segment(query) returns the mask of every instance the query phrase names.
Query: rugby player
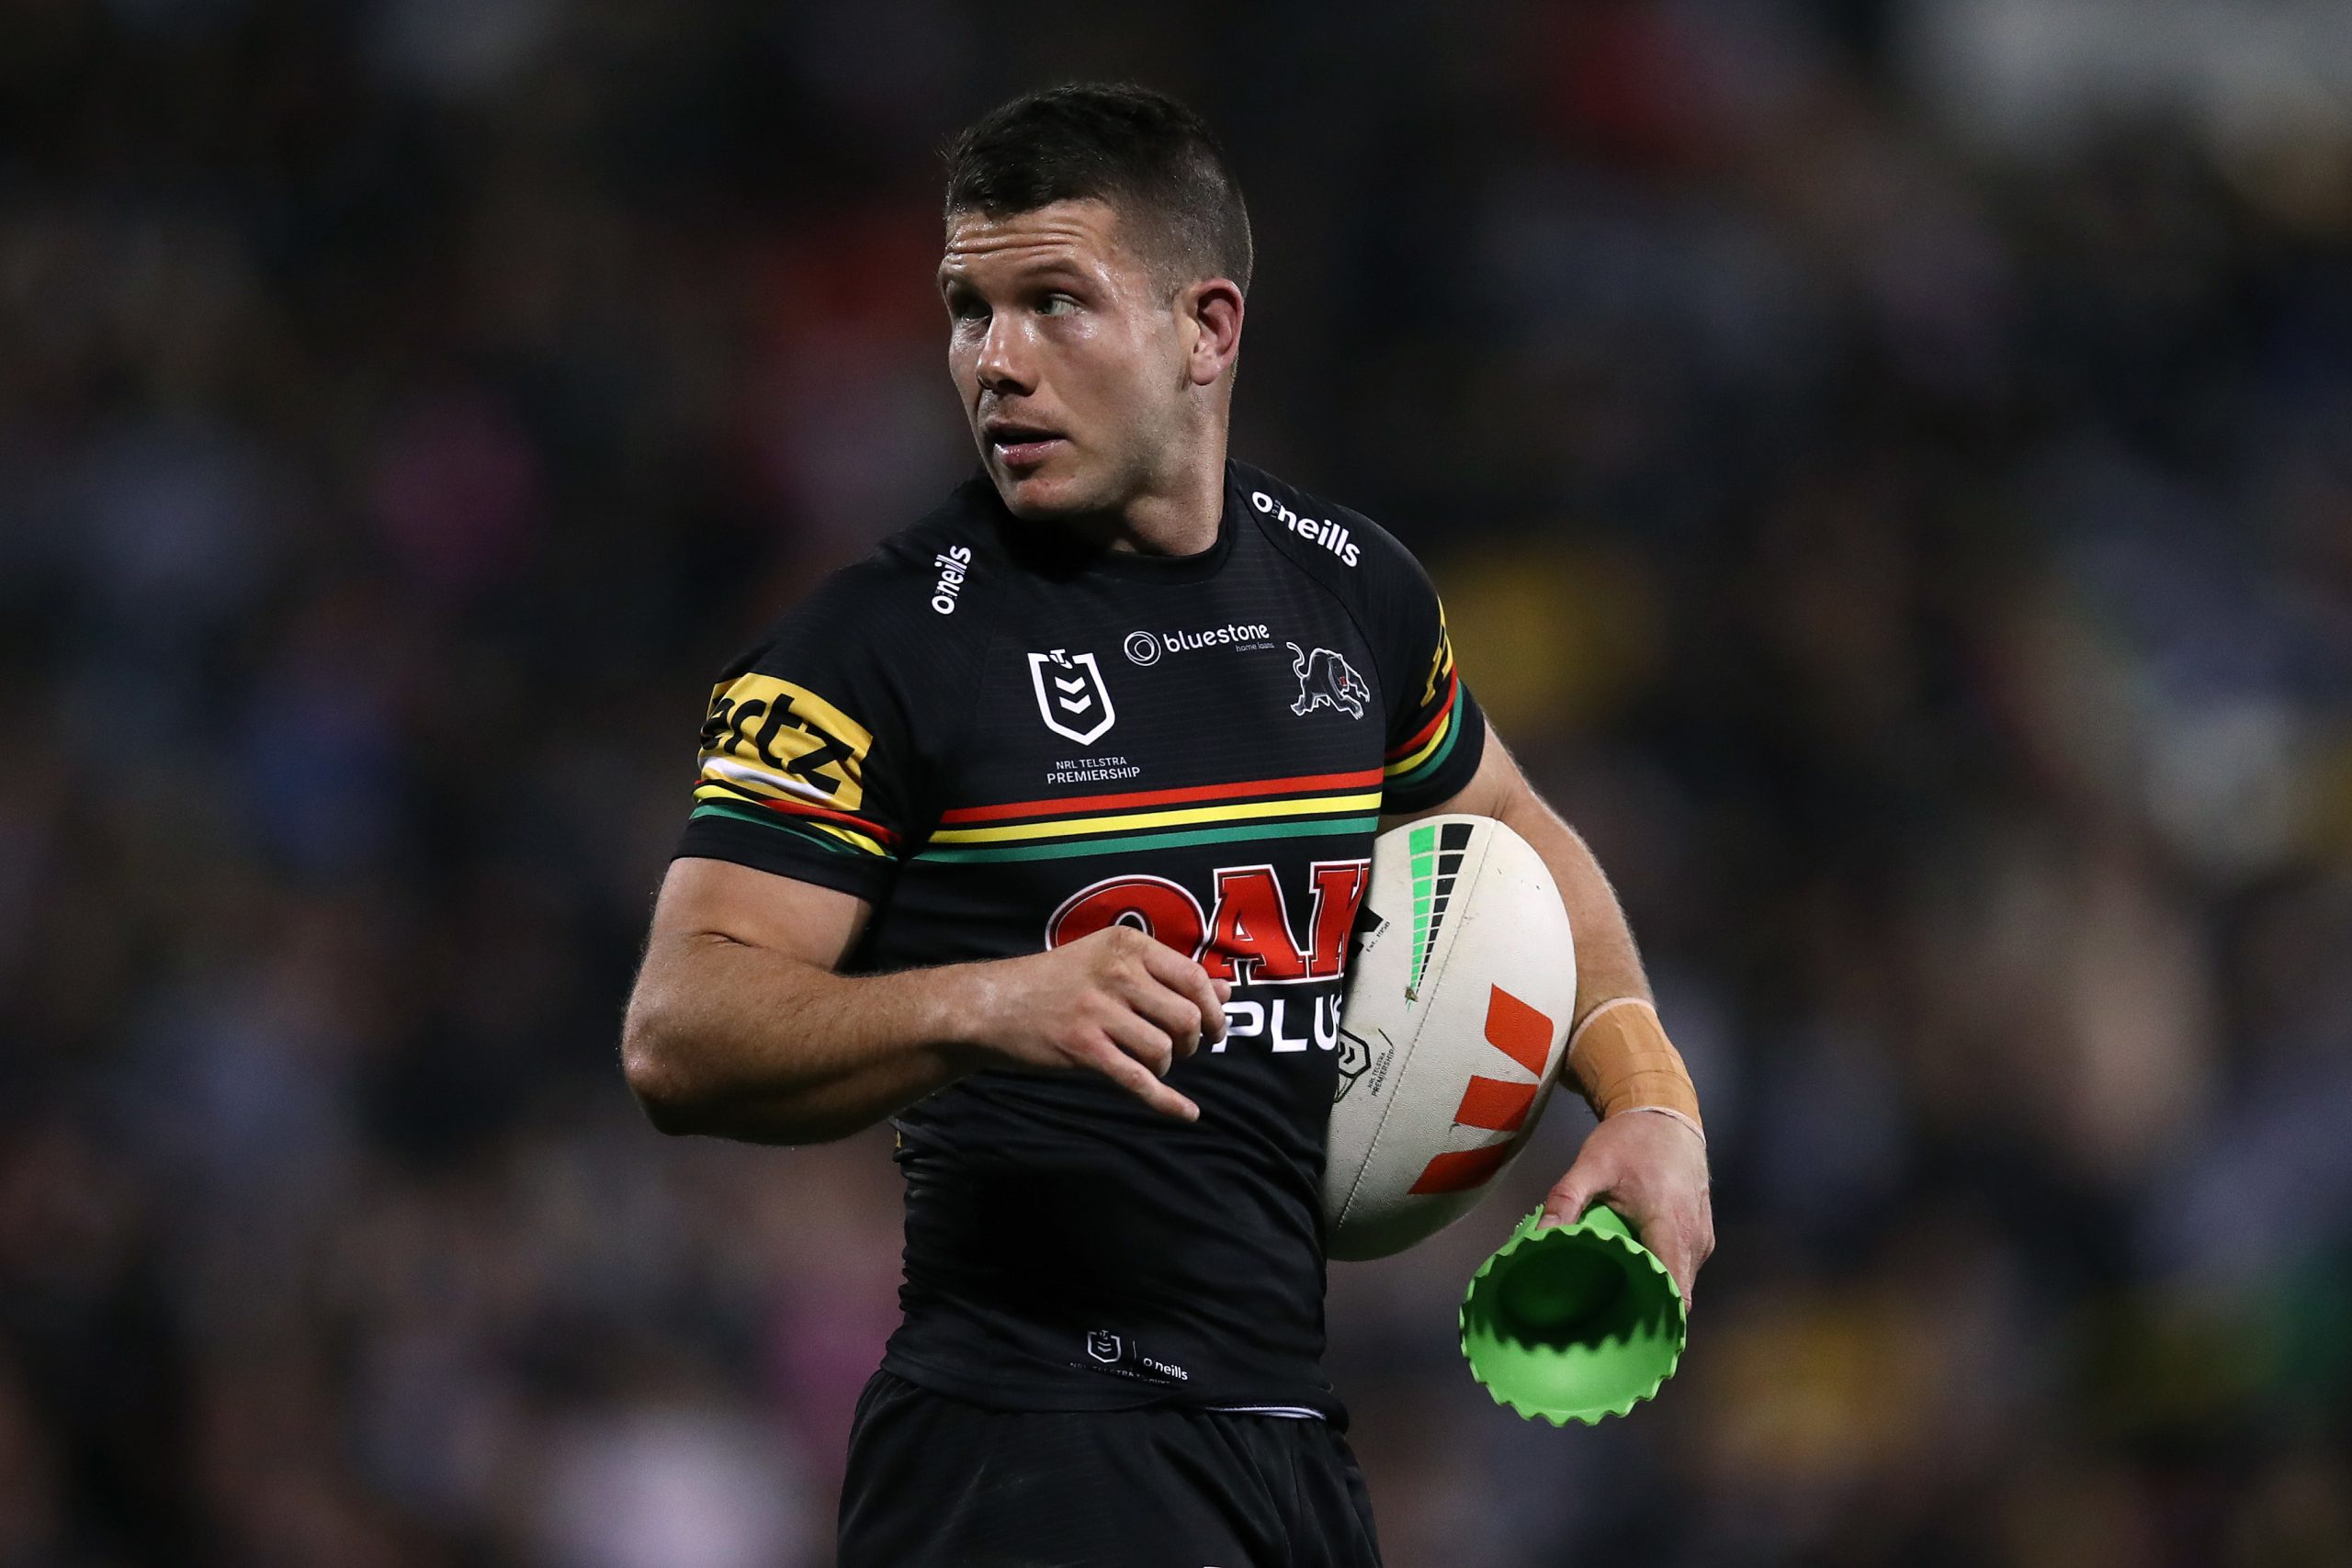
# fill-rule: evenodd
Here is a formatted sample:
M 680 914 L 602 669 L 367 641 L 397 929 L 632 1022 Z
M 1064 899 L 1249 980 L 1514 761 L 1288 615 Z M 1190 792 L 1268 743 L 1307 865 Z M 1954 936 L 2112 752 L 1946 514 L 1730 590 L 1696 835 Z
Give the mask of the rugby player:
M 623 1037 L 628 1081 L 660 1130 L 789 1144 L 836 1138 L 890 1117 L 905 1186 L 903 1320 L 857 1407 L 840 1509 L 841 1562 L 861 1565 L 1376 1563 L 1374 1525 L 1325 1374 L 1319 1168 L 1339 1073 L 1342 970 L 1376 831 L 1434 812 L 1478 812 L 1510 824 L 1551 866 L 1578 939 L 1573 1073 L 1601 1117 L 1545 1205 L 1563 1223 L 1602 1196 L 1629 1215 L 1688 1294 L 1713 1242 L 1703 1134 L 1682 1066 L 1658 1028 L 1624 918 L 1584 843 L 1531 791 L 1456 671 L 1439 598 L 1413 556 L 1374 520 L 1227 455 L 1252 245 L 1241 194 L 1212 133 L 1181 104 L 1131 85 L 1075 85 L 1022 96 L 989 113 L 950 144 L 941 290 L 951 371 L 981 464 L 937 509 L 826 581 L 720 675 L 703 728 L 694 807 L 661 890 Z

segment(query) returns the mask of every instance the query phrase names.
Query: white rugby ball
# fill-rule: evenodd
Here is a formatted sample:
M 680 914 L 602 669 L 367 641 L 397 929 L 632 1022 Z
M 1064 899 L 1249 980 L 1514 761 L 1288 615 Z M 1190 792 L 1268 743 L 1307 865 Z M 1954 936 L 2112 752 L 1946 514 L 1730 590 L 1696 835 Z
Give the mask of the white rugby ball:
M 1411 1247 L 1469 1212 L 1523 1146 L 1561 1069 L 1577 987 L 1572 933 L 1553 877 L 1533 847 L 1498 819 L 1449 814 L 1406 824 L 1377 838 L 1342 1006 L 1340 1077 L 1331 1113 L 1322 1195 L 1328 1255 L 1340 1260 L 1386 1257 Z

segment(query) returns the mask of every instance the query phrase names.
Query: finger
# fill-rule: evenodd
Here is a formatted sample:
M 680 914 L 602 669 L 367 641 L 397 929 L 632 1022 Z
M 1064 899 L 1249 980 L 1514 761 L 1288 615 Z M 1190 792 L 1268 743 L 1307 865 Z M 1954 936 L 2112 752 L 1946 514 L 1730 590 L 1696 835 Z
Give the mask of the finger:
M 1544 1205 L 1544 1216 L 1538 1223 L 1538 1230 L 1576 1223 L 1602 1193 L 1589 1172 L 1572 1167 L 1571 1171 L 1547 1193 Z
M 1681 1228 L 1660 1222 L 1651 1225 L 1642 1236 L 1643 1245 L 1657 1258 L 1672 1278 L 1682 1298 L 1686 1312 L 1690 1304 L 1696 1268 L 1692 1261 L 1692 1248 Z
M 1695 1250 L 1689 1225 L 1669 1213 L 1658 1211 L 1647 1202 L 1639 1204 L 1622 1199 L 1613 1205 L 1623 1217 L 1637 1241 L 1657 1258 L 1673 1280 L 1688 1313 L 1691 1302 L 1696 1271 Z
M 1677 1276 L 1683 1284 L 1686 1311 L 1694 1297 L 1696 1277 L 1713 1252 L 1714 1243 L 1711 1216 L 1703 1207 L 1688 1234 L 1683 1256 L 1684 1272 Z
M 1587 1145 L 1546 1196 L 1544 1218 L 1537 1228 L 1577 1223 L 1595 1203 L 1608 1201 L 1630 1223 L 1635 1211 L 1631 1201 L 1635 1196 L 1621 1190 L 1622 1168 L 1602 1151 Z
M 1166 1032 L 1171 1042 L 1174 1054 L 1179 1058 L 1192 1055 L 1201 1041 L 1203 1020 L 1194 999 L 1152 979 L 1148 979 L 1134 987 L 1135 994 L 1127 999 L 1136 1011 Z
M 1203 967 L 1196 962 L 1162 944 L 1157 944 L 1154 951 L 1146 955 L 1146 964 L 1154 980 L 1183 999 L 1194 1015 L 1192 1023 L 1204 1040 L 1214 1043 L 1224 1039 L 1225 1024 L 1221 996 Z
M 1147 956 L 1147 965 L 1159 982 L 1185 998 L 1197 1011 L 1199 1034 L 1212 1044 L 1225 1040 L 1226 1024 L 1222 1003 L 1230 997 L 1230 982 L 1212 981 L 1201 964 L 1163 945 L 1156 944 L 1156 952 Z
M 1106 1043 L 1095 1066 L 1105 1076 L 1141 1099 L 1155 1111 L 1177 1120 L 1194 1122 L 1199 1117 L 1198 1104 L 1169 1087 L 1136 1058 Z
M 1119 1050 L 1140 1064 L 1155 1078 L 1164 1077 L 1174 1064 L 1173 1042 L 1170 1032 L 1141 1014 L 1130 1012 L 1111 1021 L 1104 1028 L 1110 1041 Z
M 1195 965 L 1196 976 L 1184 990 L 1188 1002 L 1197 1010 L 1202 1024 L 1201 1039 L 1207 1043 L 1221 1043 L 1225 1038 L 1227 1026 L 1224 1001 L 1231 989 L 1227 983 L 1220 994 L 1219 985 Z

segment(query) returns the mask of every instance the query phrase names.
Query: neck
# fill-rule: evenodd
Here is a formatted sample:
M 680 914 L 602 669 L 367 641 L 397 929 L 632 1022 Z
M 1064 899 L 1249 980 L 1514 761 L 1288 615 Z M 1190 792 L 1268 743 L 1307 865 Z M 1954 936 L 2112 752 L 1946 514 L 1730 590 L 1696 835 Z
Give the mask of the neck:
M 1061 520 L 1070 530 L 1109 551 L 1151 555 L 1191 556 L 1211 549 L 1216 543 L 1225 503 L 1226 432 L 1216 429 L 1144 491 L 1116 510 L 1076 515 Z

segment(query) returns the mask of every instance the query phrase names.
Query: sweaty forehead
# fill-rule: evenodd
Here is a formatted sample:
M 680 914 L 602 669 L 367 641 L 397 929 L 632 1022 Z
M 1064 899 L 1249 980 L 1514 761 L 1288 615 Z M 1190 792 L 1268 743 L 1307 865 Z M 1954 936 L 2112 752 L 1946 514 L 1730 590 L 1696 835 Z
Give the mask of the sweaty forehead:
M 1132 262 L 1118 239 L 1117 211 L 1099 199 L 1060 201 L 1028 211 L 993 218 L 977 211 L 960 211 L 950 216 L 940 274 L 943 278 L 981 271 L 1067 264 L 1090 271 Z

